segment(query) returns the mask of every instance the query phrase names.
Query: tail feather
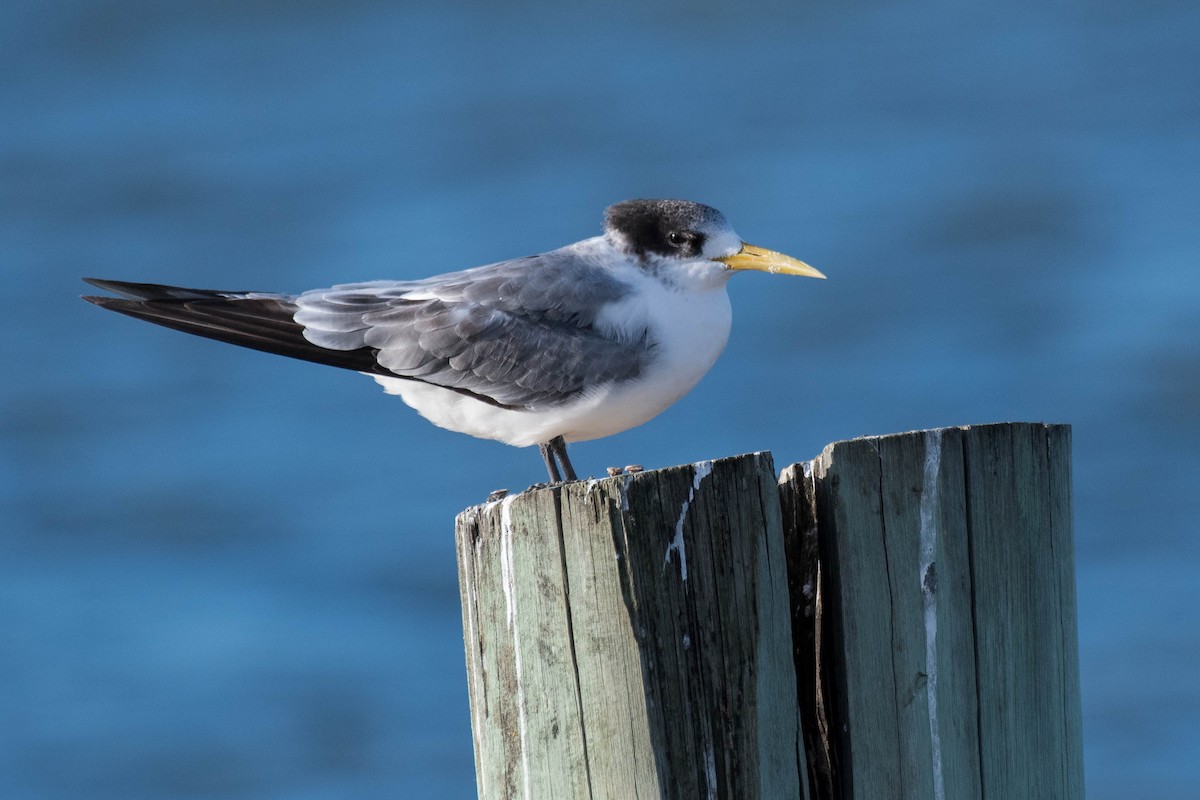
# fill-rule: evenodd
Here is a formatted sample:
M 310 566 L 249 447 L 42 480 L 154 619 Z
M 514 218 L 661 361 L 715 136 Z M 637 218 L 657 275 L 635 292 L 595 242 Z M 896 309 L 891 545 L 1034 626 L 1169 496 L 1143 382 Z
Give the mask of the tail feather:
M 320 347 L 308 341 L 303 334 L 304 328 L 292 318 L 296 309 L 291 297 L 279 294 L 215 291 L 87 278 L 85 282 L 121 296 L 117 297 L 84 296 L 83 299 L 100 307 L 180 331 L 257 350 L 351 370 L 387 375 L 392 374 L 377 363 L 375 350 L 367 347 L 344 351 Z

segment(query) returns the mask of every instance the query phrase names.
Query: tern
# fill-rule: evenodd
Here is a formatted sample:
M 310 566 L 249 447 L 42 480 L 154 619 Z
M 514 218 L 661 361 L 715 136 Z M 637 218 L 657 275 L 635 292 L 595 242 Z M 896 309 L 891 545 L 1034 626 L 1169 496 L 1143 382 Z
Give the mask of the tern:
M 678 200 L 628 200 L 607 208 L 604 234 L 551 251 L 420 280 L 351 283 L 296 294 L 206 290 L 88 278 L 83 280 L 118 297 L 83 297 L 104 308 L 181 331 L 250 348 L 364 373 L 439 427 L 519 447 L 538 446 L 552 483 L 577 479 L 565 443 L 603 438 L 648 422 L 687 393 L 708 372 L 726 345 L 731 327 L 731 306 L 725 286 L 734 272 L 748 270 L 824 279 L 825 275 L 795 258 L 743 242 L 719 211 L 704 204 Z

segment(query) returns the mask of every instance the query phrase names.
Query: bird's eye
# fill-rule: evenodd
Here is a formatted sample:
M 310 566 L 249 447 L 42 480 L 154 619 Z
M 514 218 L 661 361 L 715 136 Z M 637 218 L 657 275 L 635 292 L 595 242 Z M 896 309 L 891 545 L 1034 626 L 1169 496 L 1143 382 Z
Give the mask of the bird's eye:
M 668 233 L 668 242 L 674 247 L 679 248 L 684 246 L 689 241 L 689 237 L 687 233 L 682 231 L 672 231 Z

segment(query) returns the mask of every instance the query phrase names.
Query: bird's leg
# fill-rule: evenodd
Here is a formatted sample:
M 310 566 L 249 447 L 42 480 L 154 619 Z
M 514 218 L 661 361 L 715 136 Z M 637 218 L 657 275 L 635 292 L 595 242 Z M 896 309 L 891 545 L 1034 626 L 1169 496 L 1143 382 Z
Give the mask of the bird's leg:
M 577 480 L 577 476 L 568 456 L 565 440 L 561 435 L 551 440 L 548 445 L 552 454 L 557 457 L 559 463 L 561 464 L 566 480 L 571 481 Z
M 562 482 L 555 460 L 554 443 L 553 439 L 551 442 L 538 444 L 539 450 L 543 458 L 548 471 L 551 484 L 556 484 Z

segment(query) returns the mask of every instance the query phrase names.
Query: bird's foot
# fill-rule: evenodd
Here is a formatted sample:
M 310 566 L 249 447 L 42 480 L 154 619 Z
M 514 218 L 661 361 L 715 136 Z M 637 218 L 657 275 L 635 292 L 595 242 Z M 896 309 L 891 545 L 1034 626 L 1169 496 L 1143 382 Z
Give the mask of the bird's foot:
M 486 501 L 488 503 L 496 502 L 505 498 L 509 493 L 509 489 L 497 489 L 490 493 Z

